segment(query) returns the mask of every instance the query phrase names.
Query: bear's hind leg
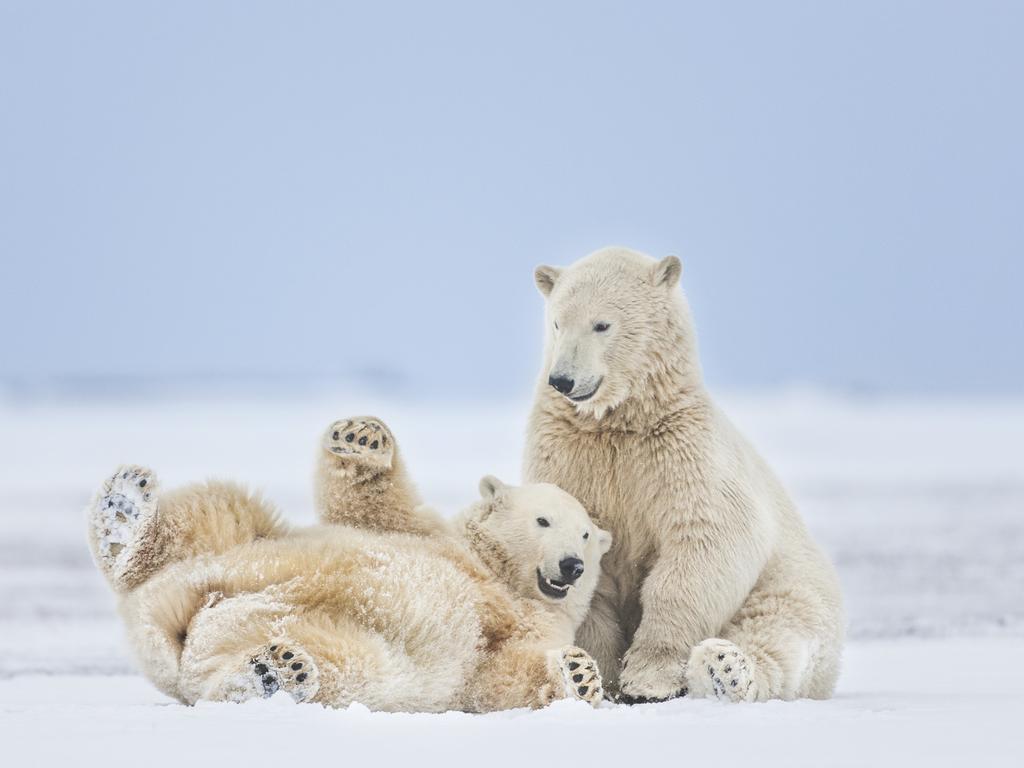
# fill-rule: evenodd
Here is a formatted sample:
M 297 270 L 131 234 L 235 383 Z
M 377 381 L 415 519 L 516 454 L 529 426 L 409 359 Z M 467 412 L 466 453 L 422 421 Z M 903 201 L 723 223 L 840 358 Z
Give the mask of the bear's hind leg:
M 140 466 L 123 465 L 111 476 L 106 479 L 87 508 L 89 541 L 98 565 L 116 591 L 131 588 L 145 579 L 154 569 L 154 561 L 159 560 L 156 531 L 158 526 L 157 478 L 151 470 Z
M 707 697 L 736 702 L 756 700 L 759 689 L 755 686 L 753 662 L 749 661 L 741 649 L 733 643 L 726 640 L 714 638 L 703 641 L 692 650 L 687 667 L 687 695 L 694 697 Z
M 288 530 L 278 519 L 276 511 L 258 496 L 230 483 L 212 482 L 190 486 L 160 494 L 155 473 L 144 467 L 124 465 L 106 480 L 87 507 L 88 537 L 97 563 L 115 591 L 126 592 L 136 588 L 165 566 L 175 561 L 205 553 L 218 553 L 259 538 L 276 538 Z
M 829 584 L 815 584 L 813 577 L 802 581 L 778 573 L 770 575 L 752 591 L 740 611 L 723 630 L 722 637 L 705 640 L 692 649 L 687 667 L 687 683 L 690 696 L 709 696 L 731 701 L 789 700 L 802 697 L 826 698 L 831 695 L 837 675 L 842 639 L 842 619 L 839 604 L 822 598 L 830 594 Z
M 318 665 L 304 648 L 284 638 L 276 638 L 269 643 L 246 654 L 234 672 L 225 676 L 219 698 L 239 702 L 254 698 L 268 698 L 279 691 L 287 692 L 295 702 L 309 701 L 317 694 L 320 683 L 320 674 Z
M 366 416 L 341 419 L 331 424 L 322 436 L 320 457 L 316 477 L 316 497 L 321 522 L 343 524 L 374 530 L 424 534 L 438 532 L 444 527 L 440 519 L 424 508 L 401 459 L 397 443 L 390 429 L 379 419 Z

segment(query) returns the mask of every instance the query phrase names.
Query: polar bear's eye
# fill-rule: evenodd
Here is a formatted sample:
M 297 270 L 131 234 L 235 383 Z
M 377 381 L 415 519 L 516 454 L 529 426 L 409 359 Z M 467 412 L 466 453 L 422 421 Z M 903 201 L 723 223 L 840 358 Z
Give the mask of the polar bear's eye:
M 595 332 L 602 333 L 606 331 L 610 328 L 609 324 L 605 322 L 599 322 L 594 324 L 593 329 Z
M 540 527 L 549 527 L 550 525 L 549 521 L 545 517 L 540 517 L 536 519 L 536 521 Z
M 589 538 L 589 532 L 585 532 L 583 535 L 583 539 L 586 540 Z

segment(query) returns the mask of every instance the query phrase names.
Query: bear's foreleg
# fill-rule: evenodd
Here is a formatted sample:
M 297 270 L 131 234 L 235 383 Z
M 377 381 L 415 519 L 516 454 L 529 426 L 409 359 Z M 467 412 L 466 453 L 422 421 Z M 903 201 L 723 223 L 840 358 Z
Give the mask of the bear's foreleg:
M 686 691 L 685 669 L 691 650 L 698 642 L 717 633 L 739 609 L 755 583 L 764 558 L 753 546 L 742 546 L 753 538 L 744 535 L 719 536 L 715 527 L 708 525 L 706 531 L 693 525 L 674 549 L 667 547 L 646 578 L 641 589 L 643 616 L 624 659 L 620 677 L 620 690 L 626 699 L 643 700 L 663 700 L 681 695 Z
M 348 525 L 373 530 L 424 534 L 437 533 L 444 529 L 443 521 L 430 510 L 425 508 L 407 472 L 392 431 L 380 420 L 372 417 L 353 417 L 333 422 L 322 437 L 315 482 L 315 492 L 318 514 L 322 522 Z
M 585 619 L 576 633 L 575 642 L 593 656 L 600 668 L 605 690 L 614 693 L 617 689 L 621 663 L 627 647 L 626 641 L 620 618 L 615 606 L 614 585 L 609 577 L 603 574 Z
M 519 708 L 541 708 L 558 699 L 575 698 L 596 706 L 603 697 L 603 686 L 596 662 L 582 649 L 572 646 L 547 651 L 515 645 L 487 654 L 478 666 L 467 686 L 464 698 L 464 709 L 474 712 L 488 712 Z

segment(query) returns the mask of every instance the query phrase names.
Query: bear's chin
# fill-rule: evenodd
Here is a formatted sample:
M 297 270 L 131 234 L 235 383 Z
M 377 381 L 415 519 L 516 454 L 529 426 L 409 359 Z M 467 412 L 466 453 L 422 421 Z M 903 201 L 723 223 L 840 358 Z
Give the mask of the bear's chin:
M 602 377 L 601 386 L 585 399 L 579 400 L 563 396 L 564 400 L 572 406 L 577 414 L 591 418 L 598 421 L 625 401 L 628 395 L 628 390 L 623 391 L 620 387 L 612 385 Z
M 567 596 L 572 586 L 558 580 L 545 578 L 539 568 L 537 570 L 537 585 L 540 592 L 546 597 L 553 600 L 562 600 Z
M 574 402 L 570 401 L 578 414 L 592 418 L 596 421 L 600 421 L 614 406 L 602 402 L 596 403 L 591 400 L 581 402 Z

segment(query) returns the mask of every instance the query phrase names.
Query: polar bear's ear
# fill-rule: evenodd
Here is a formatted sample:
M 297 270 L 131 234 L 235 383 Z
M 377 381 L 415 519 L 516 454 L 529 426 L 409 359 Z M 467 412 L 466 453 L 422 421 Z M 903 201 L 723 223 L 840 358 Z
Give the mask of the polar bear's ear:
M 608 532 L 598 528 L 597 535 L 597 540 L 602 554 L 607 553 L 609 550 L 613 542 L 612 535 Z
M 487 475 L 480 480 L 479 489 L 481 496 L 484 500 L 493 498 L 506 487 L 504 483 L 497 478 L 491 475 Z
M 545 297 L 549 296 L 562 270 L 557 267 L 543 265 L 536 267 L 534 275 L 536 284 L 539 290 Z
M 669 289 L 674 288 L 681 276 L 682 272 L 682 265 L 680 259 L 674 255 L 670 255 L 658 262 L 653 269 L 652 279 L 654 284 L 658 286 L 664 286 Z

